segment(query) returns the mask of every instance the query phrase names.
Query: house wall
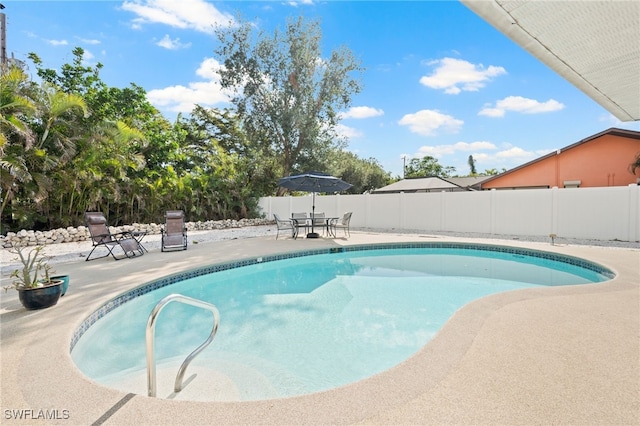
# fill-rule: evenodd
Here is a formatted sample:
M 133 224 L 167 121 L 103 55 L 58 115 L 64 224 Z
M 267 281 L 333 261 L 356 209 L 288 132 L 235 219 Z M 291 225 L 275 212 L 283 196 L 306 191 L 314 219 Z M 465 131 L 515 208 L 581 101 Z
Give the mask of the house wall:
M 625 186 L 587 188 L 566 188 L 535 189 L 524 191 L 496 191 L 377 194 L 315 196 L 315 212 L 324 212 L 327 217 L 338 217 L 348 211 L 353 212 L 351 227 L 371 230 L 380 229 L 389 230 L 394 229 L 421 232 L 435 231 L 481 233 L 486 234 L 539 236 L 548 238 L 549 234 L 555 234 L 560 238 L 576 238 L 604 240 L 640 241 L 640 186 L 634 184 Z M 260 198 L 259 205 L 265 218 L 273 218 L 274 213 L 284 217 L 291 217 L 292 212 L 311 212 L 313 198 L 309 196 Z
M 636 170 L 636 175 L 631 174 L 628 167 L 640 150 L 640 140 L 610 134 L 606 134 L 592 140 L 578 145 L 512 171 L 482 184 L 482 189 L 489 189 L 533 187 L 564 187 L 564 182 L 581 180 L 580 188 L 592 187 L 623 186 L 636 183 L 640 174 L 640 170 Z

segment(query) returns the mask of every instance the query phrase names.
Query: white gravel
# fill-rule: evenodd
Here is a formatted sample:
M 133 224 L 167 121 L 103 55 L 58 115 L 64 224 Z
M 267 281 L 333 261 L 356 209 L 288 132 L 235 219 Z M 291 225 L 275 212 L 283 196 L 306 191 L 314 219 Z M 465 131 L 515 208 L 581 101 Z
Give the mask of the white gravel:
M 275 225 L 261 225 L 206 231 L 189 231 L 189 244 L 205 243 L 219 241 L 235 239 L 268 236 L 275 236 L 276 230 Z M 53 265 L 63 263 L 74 262 L 86 258 L 92 248 L 90 240 L 85 242 L 54 244 L 46 246 L 42 253 L 49 257 L 49 263 Z M 413 234 L 447 236 L 466 238 L 473 238 L 538 242 L 550 242 L 550 237 L 503 235 L 496 235 L 476 233 L 443 232 L 433 231 L 401 230 L 381 230 L 377 229 L 370 232 L 386 232 L 398 234 Z M 640 242 L 636 242 L 570 239 L 559 237 L 554 242 L 560 245 L 579 245 L 640 249 Z M 0 249 L 0 258 L 2 265 L 0 277 L 8 277 L 19 265 L 16 255 L 11 253 L 8 249 Z M 149 251 L 160 250 L 161 234 L 146 236 L 142 242 Z

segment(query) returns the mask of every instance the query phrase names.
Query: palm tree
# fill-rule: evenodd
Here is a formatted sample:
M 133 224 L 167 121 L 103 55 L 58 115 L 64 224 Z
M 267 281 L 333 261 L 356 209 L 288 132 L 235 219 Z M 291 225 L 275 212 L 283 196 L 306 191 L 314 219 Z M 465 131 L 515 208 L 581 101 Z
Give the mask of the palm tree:
M 83 99 L 76 95 L 64 93 L 56 87 L 45 83 L 38 85 L 29 81 L 23 71 L 15 67 L 1 77 L 0 86 L 0 125 L 3 133 L 0 139 L 0 172 L 2 176 L 2 203 L 0 207 L 1 218 L 9 201 L 21 198 L 20 203 L 24 204 L 23 211 L 33 215 L 33 204 L 38 205 L 45 200 L 52 185 L 48 172 L 65 163 L 75 154 L 75 142 L 73 136 L 79 128 L 75 121 L 74 111 L 79 110 L 86 115 L 87 109 Z
M 0 176 L 2 200 L 0 204 L 0 218 L 9 200 L 13 197 L 16 185 L 31 180 L 31 176 L 24 157 L 24 152 L 35 144 L 35 135 L 28 125 L 27 121 L 36 111 L 34 103 L 28 94 L 30 85 L 26 74 L 19 67 L 11 67 L 7 72 L 0 75 Z

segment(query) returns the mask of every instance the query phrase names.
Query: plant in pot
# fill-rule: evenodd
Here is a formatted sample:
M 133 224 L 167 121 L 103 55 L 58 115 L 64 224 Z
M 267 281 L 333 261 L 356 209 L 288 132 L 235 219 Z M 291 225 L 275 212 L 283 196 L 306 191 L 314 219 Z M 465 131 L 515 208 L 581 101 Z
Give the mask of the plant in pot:
M 12 272 L 11 277 L 13 280 L 11 285 L 5 287 L 5 290 L 12 288 L 17 290 L 19 294 L 19 299 L 24 307 L 31 310 L 47 308 L 56 304 L 61 296 L 63 280 L 59 279 L 54 280 L 50 277 L 54 270 L 48 263 L 48 258 L 41 253 L 45 246 L 37 246 L 26 253 L 24 248 L 20 246 L 16 246 L 10 252 L 18 255 L 21 264 L 20 268 Z

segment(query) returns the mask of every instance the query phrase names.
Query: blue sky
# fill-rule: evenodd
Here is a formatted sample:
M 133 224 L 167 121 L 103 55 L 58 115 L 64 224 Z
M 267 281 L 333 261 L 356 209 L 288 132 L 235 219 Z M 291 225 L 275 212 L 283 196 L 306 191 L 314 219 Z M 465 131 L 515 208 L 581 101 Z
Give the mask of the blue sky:
M 238 15 L 269 32 L 278 27 L 283 30 L 287 17 L 303 16 L 320 20 L 325 56 L 341 45 L 347 46 L 361 62 L 365 70 L 362 75 L 363 91 L 353 98 L 353 107 L 343 113 L 339 131 L 350 139 L 348 149 L 363 158 L 373 157 L 394 176 L 402 176 L 403 159 L 432 155 L 444 166 L 453 166 L 461 176 L 469 173 L 468 156 L 473 154 L 478 172 L 488 169 L 509 169 L 612 127 L 640 130 L 640 123 L 623 123 L 457 1 L 242 1 L 208 2 L 199 0 L 55 1 L 0 0 L 6 9 L 8 55 L 27 62 L 28 52 L 37 53 L 48 68 L 57 68 L 73 59 L 72 49 L 79 46 L 86 50 L 86 64 L 102 63 L 101 79 L 109 85 L 122 88 L 134 83 L 146 89 L 150 101 L 170 120 L 174 120 L 178 112 L 188 113 L 195 103 L 208 107 L 229 107 L 226 96 L 220 90 L 214 70 L 219 64 L 213 52 L 216 46 L 213 25 L 227 23 Z

